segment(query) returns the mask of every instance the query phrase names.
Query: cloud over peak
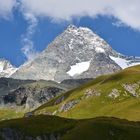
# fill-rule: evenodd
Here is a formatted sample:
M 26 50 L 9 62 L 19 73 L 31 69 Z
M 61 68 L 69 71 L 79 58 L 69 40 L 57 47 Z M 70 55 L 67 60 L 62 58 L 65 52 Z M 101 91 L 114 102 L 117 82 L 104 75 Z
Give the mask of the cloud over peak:
M 140 7 L 140 1 L 138 0 L 111 0 L 68 0 L 70 1 L 64 0 L 0 0 L 0 15 L 1 17 L 5 17 L 11 13 L 12 13 L 13 8 L 17 5 L 18 2 L 21 5 L 16 7 L 20 9 L 19 11 L 29 13 L 35 16 L 36 17 L 49 17 L 56 21 L 59 20 L 72 20 L 73 17 L 80 17 L 84 16 L 97 17 L 98 15 L 111 16 L 115 17 L 116 18 L 121 22 L 126 25 L 132 27 L 132 28 L 140 30 L 140 10 L 139 5 Z
M 128 26 L 132 27 L 132 28 L 140 30 L 140 11 L 139 7 L 140 5 L 140 1 L 138 0 L 113 0 L 112 1 L 108 0 L 75 0 L 77 1 L 73 0 L 68 1 L 64 0 L 39 0 L 41 1 L 35 0 L 21 0 L 22 5 L 24 8 L 24 10 L 33 13 L 35 16 L 40 17 L 50 17 L 55 20 L 70 20 L 73 18 L 71 17 L 76 17 L 89 16 L 94 18 L 95 17 L 99 15 L 110 16 L 112 16 L 116 18 Z
M 0 0 L 0 17 L 6 18 L 10 16 L 14 7 L 17 5 L 17 1 L 15 0 Z

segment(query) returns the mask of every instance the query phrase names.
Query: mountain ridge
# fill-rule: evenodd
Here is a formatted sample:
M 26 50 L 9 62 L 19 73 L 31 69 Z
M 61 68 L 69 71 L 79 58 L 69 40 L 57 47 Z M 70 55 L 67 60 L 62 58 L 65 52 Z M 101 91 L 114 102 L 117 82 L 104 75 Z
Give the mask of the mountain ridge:
M 76 26 L 72 25 L 71 25 L 61 34 L 42 52 L 39 55 L 36 59 L 26 65 L 23 66 L 16 71 L 11 77 L 17 79 L 30 79 L 37 80 L 41 79 L 48 80 L 52 80 L 58 82 L 60 82 L 67 79 L 78 79 L 95 78 L 103 74 L 107 74 L 115 72 L 120 70 L 129 66 L 140 64 L 140 58 L 134 57 L 128 57 L 116 52 L 116 51 L 112 49 L 110 45 L 105 41 L 88 28 L 81 27 L 77 28 Z M 121 65 L 118 64 L 121 63 Z
M 92 31 L 88 28 L 84 27 L 77 27 L 73 25 L 69 25 L 65 31 L 57 37 L 53 42 L 49 44 L 47 48 L 43 51 L 33 60 L 25 63 L 18 68 L 16 68 L 10 64 L 7 60 L 0 61 L 7 65 L 7 69 L 4 71 L 4 66 L 0 68 L 0 77 L 5 77 L 24 80 L 49 80 L 59 82 L 69 79 L 86 79 L 95 78 L 103 74 L 107 74 L 112 73 L 128 67 L 140 64 L 140 57 L 126 56 L 122 54 L 115 51 L 107 42 Z
M 80 79 L 95 78 L 103 74 L 113 73 L 122 69 L 132 66 L 140 64 L 140 57 L 126 56 L 122 54 L 115 51 L 107 42 L 92 31 L 88 28 L 84 27 L 77 27 L 73 25 L 69 25 L 65 31 L 61 34 L 42 52 L 34 60 L 26 62 L 18 68 L 11 65 L 9 61 L 0 58 L 1 67 L 0 68 L 0 77 L 4 77 L 25 80 L 49 80 L 59 82 L 69 79 Z M 7 68 L 5 69 L 5 65 Z

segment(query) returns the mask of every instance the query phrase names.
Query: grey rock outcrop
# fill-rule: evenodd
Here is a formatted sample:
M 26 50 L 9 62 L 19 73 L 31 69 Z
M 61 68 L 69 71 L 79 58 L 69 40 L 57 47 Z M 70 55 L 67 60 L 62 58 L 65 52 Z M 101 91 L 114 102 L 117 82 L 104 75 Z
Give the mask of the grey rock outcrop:
M 66 112 L 72 108 L 81 101 L 79 100 L 72 100 L 74 101 L 70 101 L 64 104 L 60 107 L 59 112 Z
M 17 89 L 16 90 L 9 93 L 8 94 L 1 97 L 1 102 L 2 100 L 1 104 L 4 104 L 6 106 L 11 106 L 9 107 L 14 106 L 12 107 L 20 106 L 24 106 L 26 110 L 27 109 L 34 109 L 46 102 L 49 101 L 49 100 L 63 92 L 65 90 L 55 87 L 45 87 L 41 88 L 37 87 L 23 87 L 25 86 L 21 87 Z
M 94 89 L 87 89 L 84 94 L 83 98 L 87 98 L 95 96 L 100 96 L 102 94 L 100 92 Z
M 133 96 L 135 97 L 139 97 L 140 96 L 140 92 L 139 88 L 140 88 L 139 82 L 133 84 L 129 84 L 127 83 L 122 85 L 123 88 L 129 93 Z
M 111 93 L 109 93 L 108 97 L 115 99 L 119 97 L 120 95 L 120 93 L 118 89 L 112 89 Z

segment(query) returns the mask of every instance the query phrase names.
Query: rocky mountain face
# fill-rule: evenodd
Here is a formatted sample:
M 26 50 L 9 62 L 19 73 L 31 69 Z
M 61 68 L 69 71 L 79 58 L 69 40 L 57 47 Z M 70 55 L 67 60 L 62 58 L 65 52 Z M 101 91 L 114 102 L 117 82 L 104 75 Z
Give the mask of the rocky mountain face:
M 17 72 L 15 71 L 18 69 L 13 66 L 12 65 L 10 62 L 4 59 L 0 59 L 0 77 L 10 77 L 13 73 Z
M 22 85 L 27 84 L 27 85 L 36 81 L 31 80 L 20 80 L 8 78 L 0 78 L 0 96 L 2 96 L 7 94 L 12 91 L 16 90 L 18 88 Z
M 27 110 L 31 110 L 45 103 L 56 96 L 60 95 L 59 94 L 68 90 L 68 85 L 64 84 L 59 84 L 55 82 L 51 81 L 42 81 L 24 80 L 20 80 L 5 78 L 0 78 L 0 107 L 3 108 L 13 108 L 22 107 Z
M 72 25 L 71 25 L 60 35 L 34 60 L 25 65 L 20 68 L 11 76 L 12 78 L 21 79 L 32 79 L 36 80 L 40 79 L 49 80 L 53 80 L 59 82 L 60 82 L 66 79 L 77 79 L 94 78 L 100 75 L 105 74 L 112 73 L 114 72 L 130 66 L 139 64 L 140 62 L 140 58 L 130 57 L 125 56 L 118 53 L 111 48 L 104 40 L 94 33 L 89 29 L 80 27 L 78 28 Z
M 0 78 L 0 109 L 6 108 L 18 110 L 18 108 L 21 108 L 26 111 L 27 110 L 29 111 L 35 109 L 41 105 L 49 101 L 53 98 L 69 90 L 79 86 L 80 85 L 91 80 L 91 79 L 66 80 L 61 82 L 62 83 L 57 83 L 53 81 L 37 80 L 39 81 L 31 80 L 22 80 L 7 78 Z
M 65 90 L 55 87 L 45 87 L 41 88 L 37 87 L 21 87 L 15 90 L 16 91 L 11 92 L 7 95 L 3 96 L 1 99 L 1 103 L 5 105 L 9 106 L 9 105 L 13 107 L 20 106 L 18 107 L 24 106 L 26 110 L 27 109 L 34 109 L 39 106 L 53 98 L 63 91 Z

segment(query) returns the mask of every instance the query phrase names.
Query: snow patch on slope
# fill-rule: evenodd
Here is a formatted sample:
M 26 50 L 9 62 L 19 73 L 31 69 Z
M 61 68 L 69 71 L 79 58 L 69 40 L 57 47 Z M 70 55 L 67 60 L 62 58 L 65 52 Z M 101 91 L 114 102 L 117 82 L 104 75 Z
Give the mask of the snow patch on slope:
M 121 58 L 117 57 L 110 56 L 111 59 L 116 63 L 123 69 L 125 69 L 125 68 L 137 65 L 140 65 L 140 62 L 132 63 L 131 62 L 131 61 Z
M 1 65 L 0 68 L 0 74 L 3 70 L 3 67 Z
M 73 77 L 73 76 L 82 74 L 84 72 L 88 70 L 90 66 L 90 62 L 92 61 L 88 61 L 86 62 L 76 63 L 76 65 L 71 66 L 70 72 L 69 70 L 67 73 L 68 74 Z

